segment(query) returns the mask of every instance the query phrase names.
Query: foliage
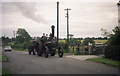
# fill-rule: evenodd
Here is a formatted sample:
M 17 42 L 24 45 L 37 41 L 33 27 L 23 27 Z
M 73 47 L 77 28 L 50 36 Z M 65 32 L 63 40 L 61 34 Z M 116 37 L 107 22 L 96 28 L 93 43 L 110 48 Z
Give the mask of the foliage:
M 62 46 L 64 49 L 65 43 L 63 42 L 58 42 L 58 46 Z
M 25 49 L 27 49 L 29 45 L 29 41 L 32 39 L 28 33 L 25 29 L 19 28 L 17 31 L 17 35 L 15 39 L 14 38 L 15 42 L 14 40 L 15 43 L 12 45 L 12 48 Z
M 120 61 L 113 60 L 109 59 L 101 58 L 89 58 L 91 59 L 86 59 L 89 60 L 99 62 L 104 64 L 116 67 L 119 67 L 120 69 L 120 64 L 119 66 L 120 62 Z
M 12 74 L 9 70 L 5 69 L 2 69 L 2 76 L 12 76 Z
M 120 60 L 120 51 L 119 46 L 106 46 L 105 49 L 105 53 L 104 53 L 106 58 L 118 60 Z
M 6 57 L 4 56 L 0 56 L 0 61 L 6 61 Z
M 106 29 L 101 28 L 102 34 L 104 37 L 109 37 L 111 33 L 106 30 Z
M 10 42 L 13 40 L 8 37 L 2 36 L 2 46 L 5 47 L 5 45 L 9 45 L 9 41 Z
M 28 49 L 17 48 L 13 48 L 13 50 L 20 51 L 24 51 L 28 52 Z
M 6 57 L 2 55 L 2 52 L 0 50 L 0 61 L 6 61 Z
M 108 41 L 108 45 L 113 45 L 117 46 L 120 45 L 120 27 L 115 27 L 115 29 L 113 29 L 114 34 L 111 34 L 109 40 Z
M 65 52 L 63 53 L 68 53 L 70 51 L 66 50 L 62 50 Z
M 87 46 L 88 46 L 88 44 L 89 42 L 93 44 L 95 44 L 94 40 L 91 38 L 85 38 L 83 42 L 84 45 Z
M 116 60 L 120 60 L 120 47 L 119 49 L 120 45 L 120 27 L 116 27 L 113 29 L 113 33 L 115 34 L 111 34 L 109 40 L 108 38 L 107 44 L 105 48 L 105 57 L 108 58 L 115 59 Z
M 31 40 L 31 38 L 27 31 L 25 29 L 19 28 L 17 32 L 16 42 L 19 43 L 27 42 L 27 41 Z

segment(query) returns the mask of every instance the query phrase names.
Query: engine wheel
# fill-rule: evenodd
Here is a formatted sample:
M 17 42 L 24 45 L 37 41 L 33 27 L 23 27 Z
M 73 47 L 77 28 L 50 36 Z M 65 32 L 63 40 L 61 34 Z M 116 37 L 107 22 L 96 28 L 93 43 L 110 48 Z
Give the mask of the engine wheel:
M 50 54 L 51 56 L 55 56 L 56 50 L 57 49 L 52 49 Z
M 31 48 L 29 46 L 28 51 L 29 55 L 31 55 Z
M 31 55 L 31 51 L 29 51 L 29 55 Z
M 48 58 L 49 54 L 49 50 L 47 46 L 45 46 L 45 58 Z
M 40 43 L 39 46 L 37 48 L 37 54 L 38 56 L 42 56 L 43 52 L 42 51 L 42 45 Z
M 33 49 L 33 55 L 35 55 L 35 49 Z
M 55 53 L 52 53 L 49 55 L 54 56 L 55 56 Z
M 63 51 L 62 47 L 59 47 L 58 49 L 58 53 L 59 57 L 62 57 L 63 55 Z

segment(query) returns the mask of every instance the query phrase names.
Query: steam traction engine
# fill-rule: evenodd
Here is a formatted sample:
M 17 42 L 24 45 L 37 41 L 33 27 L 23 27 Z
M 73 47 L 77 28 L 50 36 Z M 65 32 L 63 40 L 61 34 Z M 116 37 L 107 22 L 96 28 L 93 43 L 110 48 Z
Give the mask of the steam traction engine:
M 59 46 L 59 47 L 56 45 L 57 41 L 55 40 L 54 33 L 55 26 L 53 25 L 51 26 L 52 30 L 52 35 L 51 33 L 49 38 L 47 38 L 44 34 L 42 37 L 40 41 L 34 41 L 30 42 L 30 45 L 28 49 L 29 50 L 29 54 L 31 54 L 33 51 L 34 56 L 36 51 L 37 53 L 37 55 L 40 56 L 44 55 L 47 59 L 50 53 L 51 56 L 54 56 L 56 53 L 56 49 L 58 49 L 58 53 L 59 57 L 62 57 L 63 55 L 63 51 L 62 47 Z

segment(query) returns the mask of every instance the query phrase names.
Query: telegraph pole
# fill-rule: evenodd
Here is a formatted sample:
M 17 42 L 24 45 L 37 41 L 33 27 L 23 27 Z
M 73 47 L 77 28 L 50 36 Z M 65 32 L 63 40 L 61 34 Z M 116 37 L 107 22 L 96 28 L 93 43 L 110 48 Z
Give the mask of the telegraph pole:
M 67 48 L 69 51 L 69 10 L 72 10 L 68 8 L 63 10 L 67 11 L 67 13 L 65 17 L 67 17 Z
M 15 39 L 15 31 L 13 31 L 13 35 Z
M 58 44 L 59 34 L 59 2 L 57 2 L 57 46 L 58 48 Z
M 120 0 L 117 4 L 118 8 L 118 27 L 120 27 Z

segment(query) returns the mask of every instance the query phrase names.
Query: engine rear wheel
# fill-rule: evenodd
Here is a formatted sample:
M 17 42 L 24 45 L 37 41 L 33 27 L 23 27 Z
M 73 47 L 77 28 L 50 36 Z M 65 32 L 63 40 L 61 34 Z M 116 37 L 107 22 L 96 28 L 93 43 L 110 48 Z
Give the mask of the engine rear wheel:
M 37 50 L 33 49 L 33 55 L 35 55 L 35 51 Z
M 31 55 L 31 48 L 29 46 L 28 51 L 29 55 Z
M 45 46 L 45 58 L 48 58 L 49 54 L 49 50 L 47 46 Z
M 51 56 L 55 56 L 56 50 L 57 49 L 52 49 L 50 53 Z
M 38 56 L 42 56 L 43 52 L 42 51 L 42 47 L 41 42 L 37 48 L 37 54 Z
M 49 55 L 54 56 L 55 56 L 55 53 L 52 53 Z
M 58 49 L 58 53 L 59 57 L 62 57 L 63 55 L 63 51 L 62 47 L 59 47 Z
M 30 56 L 31 55 L 31 51 L 29 51 Z

